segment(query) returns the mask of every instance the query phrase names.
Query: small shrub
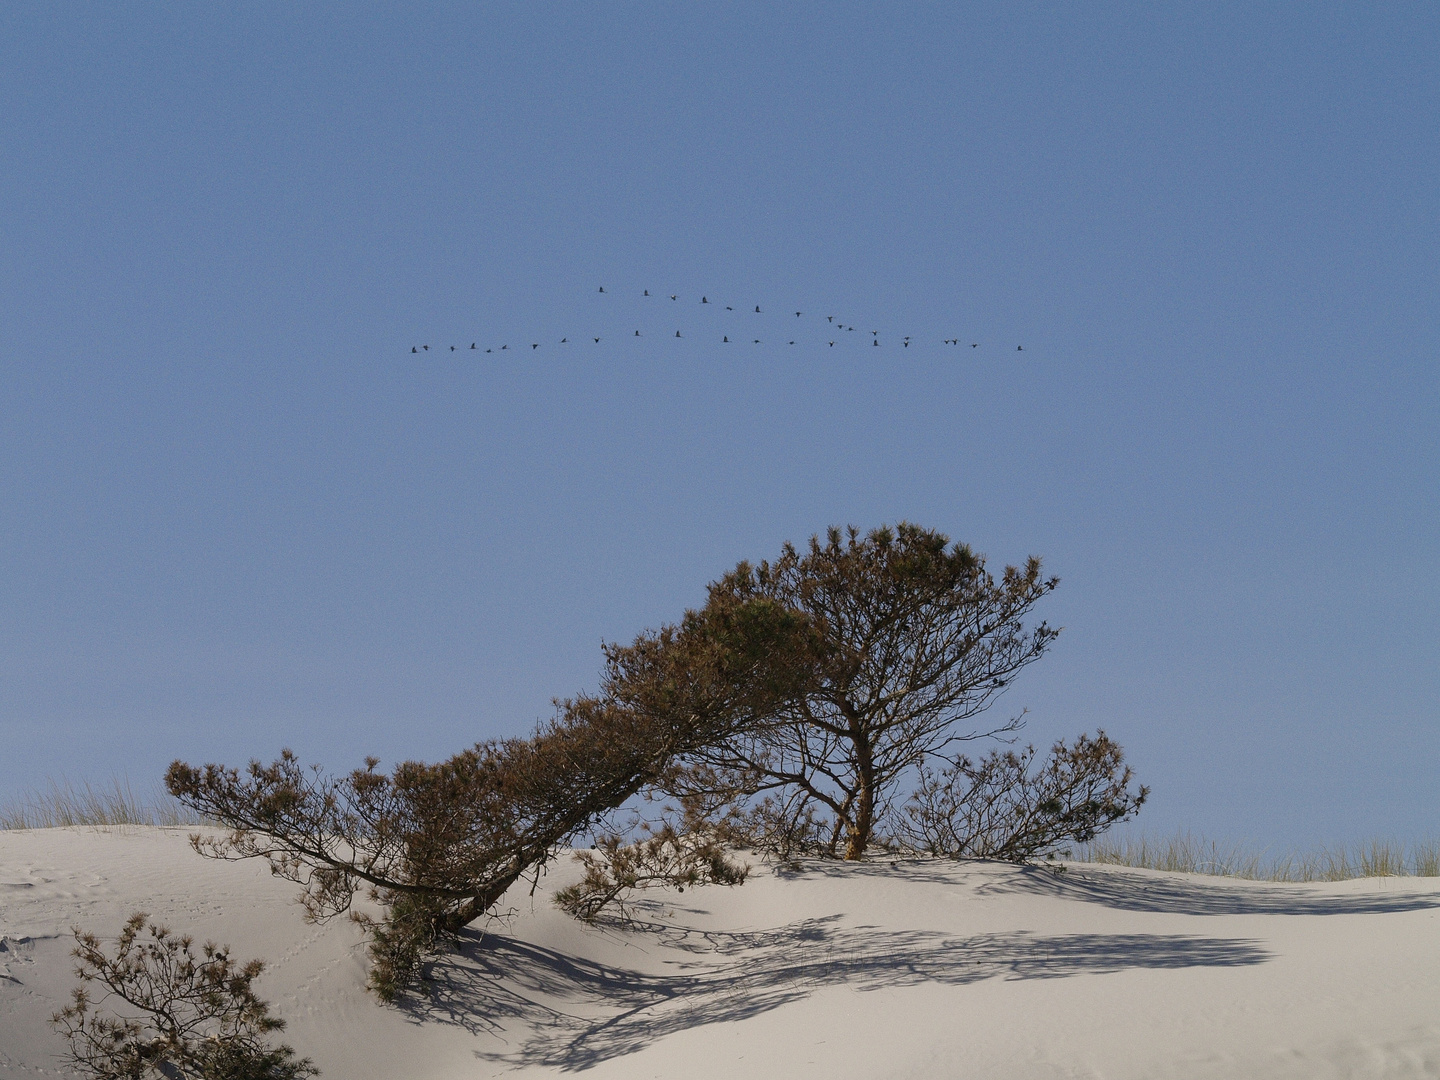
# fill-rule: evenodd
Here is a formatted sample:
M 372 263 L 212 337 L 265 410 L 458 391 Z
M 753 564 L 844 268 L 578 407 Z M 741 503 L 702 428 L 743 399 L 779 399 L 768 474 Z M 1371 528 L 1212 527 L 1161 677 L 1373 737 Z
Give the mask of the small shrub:
M 1094 738 L 1082 734 L 1071 747 L 1057 741 L 1048 759 L 1037 769 L 1032 769 L 1038 753 L 1033 746 L 1020 751 L 993 752 L 976 764 L 963 757 L 941 772 L 921 766 L 918 787 L 906 809 L 906 819 L 901 826 L 902 839 L 928 853 L 952 858 L 984 858 L 1022 862 L 1067 843 L 1086 843 L 1111 825 L 1134 816 L 1148 795 L 1147 787 L 1132 788 L 1132 771 L 1124 765 L 1122 749 L 1100 730 Z
M 168 929 L 149 923 L 146 913 L 136 913 L 125 924 L 112 959 L 95 936 L 75 928 L 77 973 L 83 984 L 74 990 L 72 1004 L 51 1018 L 70 1043 L 69 1061 L 92 1080 L 145 1080 L 181 1077 L 202 1080 L 294 1080 L 319 1074 L 308 1059 L 297 1059 L 289 1046 L 269 1047 L 264 1037 L 284 1028 L 284 1021 L 269 1014 L 269 1006 L 254 994 L 251 984 L 264 968 L 259 959 L 237 967 L 227 949 L 207 943 L 197 958 L 189 936 L 175 937 Z M 97 1007 L 115 998 L 121 1003 L 115 1016 L 101 1013 Z M 99 1001 L 91 998 L 92 983 L 104 989 Z
M 630 916 L 624 900 L 634 891 L 671 886 L 681 892 L 686 888 L 710 884 L 734 886 L 744 883 L 750 868 L 733 861 L 727 853 L 722 829 L 707 821 L 695 806 L 688 806 L 681 828 L 665 819 L 658 827 L 643 826 L 650 835 L 627 845 L 618 833 L 599 837 L 593 850 L 577 852 L 575 857 L 585 868 L 583 880 L 556 893 L 555 904 L 566 912 L 586 922 L 594 922 L 606 907 L 614 904 L 623 919 Z

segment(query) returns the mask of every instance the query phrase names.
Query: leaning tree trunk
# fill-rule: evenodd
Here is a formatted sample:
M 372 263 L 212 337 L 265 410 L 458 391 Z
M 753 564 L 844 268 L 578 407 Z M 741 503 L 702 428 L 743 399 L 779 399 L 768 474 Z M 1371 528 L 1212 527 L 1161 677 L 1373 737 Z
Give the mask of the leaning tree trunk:
M 874 822 L 875 794 L 875 780 L 872 748 L 862 725 L 852 719 L 851 727 L 856 753 L 856 776 L 858 787 L 855 793 L 855 805 L 848 834 L 845 858 L 849 860 L 862 860 L 869 844 Z

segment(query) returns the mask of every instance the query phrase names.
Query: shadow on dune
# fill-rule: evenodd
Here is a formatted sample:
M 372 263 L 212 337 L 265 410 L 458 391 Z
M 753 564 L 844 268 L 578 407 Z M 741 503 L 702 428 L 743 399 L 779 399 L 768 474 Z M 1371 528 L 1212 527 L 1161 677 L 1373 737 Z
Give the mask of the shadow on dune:
M 1022 893 L 1095 903 L 1123 910 L 1196 915 L 1236 915 L 1251 914 L 1306 915 L 1385 914 L 1440 908 L 1440 894 L 1408 892 L 1338 895 L 1317 894 L 1311 886 L 1300 884 L 1231 881 L 1212 877 L 1152 876 L 1109 867 L 1101 871 L 1072 866 L 1059 875 L 1039 867 L 1018 867 L 1002 880 L 987 882 L 976 889 L 981 894 Z
M 632 1053 L 670 1034 L 710 1024 L 738 1021 L 778 1008 L 830 985 L 866 991 L 925 984 L 962 985 L 990 978 L 1042 979 L 1134 969 L 1254 965 L 1270 956 L 1252 940 L 1145 934 L 1039 936 L 1023 933 L 956 938 L 930 931 L 897 932 L 871 927 L 845 927 L 835 915 L 749 933 L 707 933 L 654 923 L 644 926 L 655 943 L 685 950 L 663 975 L 607 966 L 499 935 L 472 935 L 431 967 L 426 994 L 406 1006 L 416 1020 L 457 1024 L 473 1032 L 522 1040 L 481 1057 L 517 1065 L 540 1063 L 566 1071 L 583 1070 L 608 1059 Z

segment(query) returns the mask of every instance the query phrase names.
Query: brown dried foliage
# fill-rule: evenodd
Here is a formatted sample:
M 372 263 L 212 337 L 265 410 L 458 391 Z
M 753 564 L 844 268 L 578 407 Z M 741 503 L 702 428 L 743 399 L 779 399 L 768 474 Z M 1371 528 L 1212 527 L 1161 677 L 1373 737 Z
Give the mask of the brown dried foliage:
M 1006 569 L 998 582 L 986 571 L 984 558 L 939 533 L 905 523 L 861 535 L 853 528 L 813 538 L 804 554 L 787 544 L 776 562 L 743 563 L 710 588 L 711 605 L 729 605 L 762 599 L 805 614 L 812 634 L 795 667 L 805 673 L 804 693 L 784 700 L 763 722 L 692 756 L 701 772 L 682 777 L 676 793 L 744 792 L 753 839 L 773 849 L 803 849 L 834 856 L 843 837 L 845 858 L 862 858 L 906 776 L 921 761 L 945 754 L 955 744 L 1015 729 L 1018 719 L 980 730 L 968 725 L 989 707 L 1019 670 L 1041 657 L 1058 632 L 1042 622 L 1028 629 L 1024 622 L 1036 603 L 1056 587 L 1058 579 L 1042 576 L 1039 558 Z
M 724 741 L 774 710 L 798 685 L 796 658 L 807 654 L 808 629 L 804 617 L 765 598 L 709 605 L 703 613 L 688 613 L 681 625 L 641 636 L 630 646 L 608 646 L 601 694 L 559 702 L 557 717 L 530 738 L 484 742 L 440 764 L 403 763 L 386 776 L 374 761 L 340 779 L 303 767 L 289 751 L 268 766 L 253 761 L 245 772 L 213 764 L 198 768 L 176 761 L 167 772 L 167 789 L 188 807 L 232 830 L 226 837 L 193 837 L 197 851 L 215 858 L 266 858 L 273 872 L 301 884 L 307 916 L 320 920 L 351 909 L 355 894 L 363 888 L 386 909 L 383 921 L 360 917 L 371 933 L 371 988 L 390 1001 L 416 978 L 425 955 L 463 927 L 491 912 L 509 887 L 671 768 L 676 757 Z

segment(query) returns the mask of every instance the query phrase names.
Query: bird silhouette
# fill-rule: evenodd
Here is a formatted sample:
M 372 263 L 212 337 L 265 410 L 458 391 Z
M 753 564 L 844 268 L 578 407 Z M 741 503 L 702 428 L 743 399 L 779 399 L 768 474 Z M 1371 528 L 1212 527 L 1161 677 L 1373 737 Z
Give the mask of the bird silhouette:
M 561 343 L 566 343 L 568 342 L 568 338 L 562 338 Z
M 795 313 L 796 317 L 800 317 L 803 313 L 798 311 Z
M 708 304 L 708 300 L 709 299 L 704 296 L 702 296 L 702 304 Z
M 828 343 L 830 347 L 834 347 L 835 343 L 834 341 L 831 341 Z
M 978 343 L 972 343 L 971 346 L 973 348 L 978 348 Z
M 833 323 L 834 317 L 832 316 L 828 316 L 827 318 L 827 322 Z
M 418 353 L 419 350 L 415 347 L 412 347 L 412 353 Z
M 908 339 L 907 339 L 902 342 L 903 347 L 908 347 L 909 343 L 910 343 Z
M 598 291 L 603 294 L 605 291 L 603 287 L 604 286 L 600 286 Z
M 678 300 L 678 295 L 673 293 L 670 297 L 673 301 Z
M 723 336 L 722 339 L 722 343 L 728 343 L 728 336 Z
M 634 332 L 634 336 L 638 337 L 642 335 L 638 329 Z
M 536 343 L 532 343 L 532 350 L 538 349 L 540 344 Z
M 492 353 L 493 349 L 488 347 L 485 351 L 488 353 Z
M 678 329 L 675 334 L 675 338 L 679 338 L 682 336 L 680 331 Z
M 452 346 L 449 347 L 450 351 L 456 351 L 456 347 L 452 345 Z
M 647 290 L 644 290 L 644 296 L 648 297 L 650 295 L 647 288 Z
M 878 342 L 878 338 L 872 340 L 872 345 L 876 346 L 878 347 L 880 343 Z
M 796 342 L 792 340 L 788 343 L 791 347 L 792 346 L 796 344 Z
M 734 310 L 732 306 L 727 305 L 726 308 L 727 311 L 732 311 Z
M 599 343 L 601 339 L 598 337 L 596 337 L 593 339 L 595 343 Z
M 1017 345 L 1017 351 L 1023 351 L 1023 346 Z
M 761 308 L 757 305 L 755 308 L 755 312 L 757 313 L 761 313 Z
M 501 346 L 502 350 L 508 350 L 508 344 L 504 345 Z
M 754 339 L 753 343 L 755 344 L 759 344 L 761 343 L 760 339 Z
M 425 351 L 429 351 L 429 346 L 427 345 L 423 345 L 422 348 Z
M 470 349 L 473 350 L 477 348 L 476 343 L 472 342 Z

